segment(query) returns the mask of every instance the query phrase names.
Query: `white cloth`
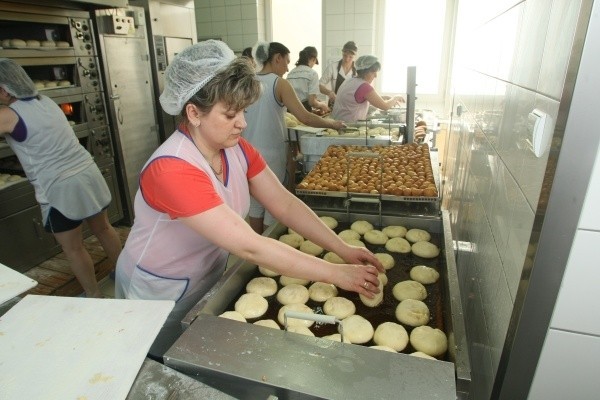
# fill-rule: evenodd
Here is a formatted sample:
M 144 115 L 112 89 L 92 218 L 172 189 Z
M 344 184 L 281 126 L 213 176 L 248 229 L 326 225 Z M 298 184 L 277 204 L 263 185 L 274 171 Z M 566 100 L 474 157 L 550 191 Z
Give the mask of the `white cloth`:
M 180 321 L 193 305 L 218 281 L 225 269 L 228 252 L 192 230 L 180 221 L 154 209 L 145 202 L 142 193 L 138 190 L 134 202 L 135 220 L 128 238 L 117 262 L 115 292 L 115 298 L 170 300 L 176 301 L 176 305 L 152 347 L 151 354 L 161 356 L 181 332 Z M 181 132 L 176 131 L 152 155 L 144 168 L 153 160 L 162 157 L 174 157 L 182 159 L 199 169 L 205 171 L 210 178 L 215 189 L 225 204 L 243 218 L 247 214 L 249 206 L 249 190 L 247 178 L 248 163 L 240 146 L 224 149 L 228 167 L 228 182 L 227 186 L 220 182 L 210 170 L 210 166 L 191 140 Z
M 336 60 L 329 63 L 328 64 L 323 72 L 321 77 L 319 83 L 327 87 L 328 89 L 333 90 L 335 89 L 338 75 L 339 74 L 343 76 L 346 81 L 353 77 L 353 71 L 351 68 L 346 74 L 342 65 L 338 69 L 338 64 L 340 64 L 340 60 Z
M 356 77 L 344 81 L 341 85 L 338 91 L 331 115 L 333 119 L 340 120 L 347 122 L 352 122 L 366 118 L 370 104 L 368 99 L 361 103 L 358 103 L 355 98 L 355 93 L 361 85 L 367 83 L 364 79 Z
M 7 142 L 18 158 L 28 178 L 35 190 L 36 198 L 42 209 L 43 220 L 46 221 L 50 207 L 54 207 L 70 219 L 80 220 L 98 213 L 110 203 L 111 197 L 108 187 L 89 153 L 79 142 L 64 114 L 55 102 L 42 94 L 39 99 L 18 100 L 10 105 L 24 123 L 27 131 L 25 140 L 19 142 L 10 135 L 5 135 Z
M 270 168 L 281 182 L 285 182 L 287 156 L 286 152 L 287 130 L 284 120 L 285 114 L 287 110 L 283 103 L 279 102 L 275 96 L 275 88 L 280 77 L 272 72 L 268 74 L 258 74 L 257 78 L 261 81 L 263 88 L 260 99 L 248 107 L 245 114 L 247 125 L 243 135 L 261 154 Z M 271 225 L 275 220 L 256 199 L 252 198 L 249 215 L 254 218 L 264 217 L 265 225 Z
M 319 87 L 319 80 L 317 72 L 310 67 L 305 65 L 299 65 L 289 72 L 286 78 L 294 89 L 295 92 L 301 102 L 307 101 L 310 95 L 316 95 L 320 94 Z

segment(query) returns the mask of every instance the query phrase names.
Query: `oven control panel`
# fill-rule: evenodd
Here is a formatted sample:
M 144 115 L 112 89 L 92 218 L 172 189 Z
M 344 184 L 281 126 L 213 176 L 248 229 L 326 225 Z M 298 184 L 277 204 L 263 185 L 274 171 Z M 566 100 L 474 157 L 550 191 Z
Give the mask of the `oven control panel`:
M 83 99 L 85 106 L 85 111 L 86 121 L 89 128 L 95 127 L 103 125 L 108 125 L 106 114 L 106 108 L 105 108 L 101 92 L 93 92 L 91 93 L 87 93 L 83 95 Z
M 106 126 L 90 129 L 89 133 L 87 149 L 90 152 L 97 164 L 101 164 L 107 160 L 112 160 L 113 156 L 113 152 L 110 133 L 108 126 Z
M 98 66 L 98 59 L 95 57 L 77 57 L 76 66 L 78 73 L 79 82 L 83 93 L 99 91 L 102 90 L 100 74 Z
M 92 56 L 96 54 L 95 49 L 94 38 L 92 30 L 92 23 L 90 19 L 69 18 L 69 23 L 73 48 L 76 55 L 88 55 Z

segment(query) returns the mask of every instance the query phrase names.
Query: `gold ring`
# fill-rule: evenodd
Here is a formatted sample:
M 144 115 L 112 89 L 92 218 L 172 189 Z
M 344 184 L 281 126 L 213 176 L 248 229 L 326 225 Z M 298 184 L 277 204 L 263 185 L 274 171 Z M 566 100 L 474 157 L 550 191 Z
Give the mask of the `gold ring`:
M 366 290 L 367 289 L 368 283 L 369 282 L 365 281 L 363 286 Z

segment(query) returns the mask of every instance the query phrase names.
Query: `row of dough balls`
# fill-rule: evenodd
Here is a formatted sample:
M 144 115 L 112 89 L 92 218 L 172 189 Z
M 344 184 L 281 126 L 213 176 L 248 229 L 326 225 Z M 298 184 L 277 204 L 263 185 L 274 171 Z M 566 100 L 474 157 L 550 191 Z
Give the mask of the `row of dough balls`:
M 1 188 L 10 184 L 13 182 L 17 182 L 26 179 L 19 175 L 13 175 L 4 173 L 0 173 L 0 188 Z
M 60 48 L 69 48 L 70 44 L 65 41 L 59 41 L 45 40 L 41 41 L 37 40 L 10 39 L 4 39 L 1 43 L 3 48 Z
M 36 89 L 44 89 L 48 88 L 63 87 L 70 86 L 73 84 L 68 80 L 54 80 L 56 81 L 48 80 L 33 80 Z

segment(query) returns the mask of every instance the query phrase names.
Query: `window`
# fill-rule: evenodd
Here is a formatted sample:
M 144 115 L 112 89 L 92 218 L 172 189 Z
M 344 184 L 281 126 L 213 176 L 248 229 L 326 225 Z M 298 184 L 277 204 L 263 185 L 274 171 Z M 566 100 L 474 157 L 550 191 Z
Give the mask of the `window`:
M 446 75 L 447 63 L 444 51 L 449 44 L 449 39 L 444 36 L 446 22 L 447 0 L 385 0 L 384 9 L 384 24 L 385 30 L 383 34 L 382 77 L 381 90 L 385 93 L 406 93 L 406 75 L 408 66 L 416 66 L 417 85 L 417 94 L 442 95 L 444 90 L 443 83 Z

